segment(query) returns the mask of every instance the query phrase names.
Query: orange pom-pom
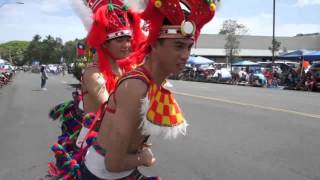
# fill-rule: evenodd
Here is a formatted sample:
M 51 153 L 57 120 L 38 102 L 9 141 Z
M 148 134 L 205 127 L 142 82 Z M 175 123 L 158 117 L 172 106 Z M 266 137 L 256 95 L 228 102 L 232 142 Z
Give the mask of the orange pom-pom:
M 154 4 L 156 8 L 160 8 L 162 5 L 162 4 L 161 0 L 156 0 Z
M 213 13 L 216 9 L 216 5 L 214 3 L 210 3 L 210 9 Z

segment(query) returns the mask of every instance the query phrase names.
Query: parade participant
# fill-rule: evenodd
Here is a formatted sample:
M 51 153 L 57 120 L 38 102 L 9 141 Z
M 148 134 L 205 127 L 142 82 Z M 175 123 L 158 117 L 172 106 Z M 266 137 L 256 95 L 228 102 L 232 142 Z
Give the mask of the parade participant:
M 93 22 L 87 37 L 86 39 L 88 47 L 95 49 L 96 52 L 94 56 L 94 63 L 85 69 L 82 77 L 81 86 L 83 101 L 83 105 L 84 113 L 88 113 L 97 112 L 100 105 L 106 101 L 109 96 L 109 92 L 113 91 L 117 78 L 122 75 L 125 71 L 131 70 L 137 62 L 130 61 L 126 58 L 131 51 L 137 49 L 140 42 L 144 41 L 144 36 L 140 28 L 140 19 L 138 15 L 130 9 L 128 7 L 122 0 L 88 0 L 87 4 L 90 9 L 92 9 L 93 15 Z M 83 128 L 78 139 L 78 145 L 82 142 L 87 129 Z
M 126 58 L 130 52 L 138 47 L 140 42 L 145 38 L 140 29 L 140 20 L 138 15 L 132 11 L 120 0 L 98 0 L 89 0 L 85 3 L 80 0 L 73 0 L 72 3 L 74 8 L 79 15 L 89 33 L 86 39 L 87 45 L 95 51 L 94 58 L 94 63 L 88 66 L 83 72 L 81 84 L 81 93 L 83 105 L 83 114 L 94 113 L 98 110 L 99 106 L 108 99 L 108 93 L 113 90 L 117 77 L 121 75 L 124 71 L 131 70 L 134 66 L 135 62 L 129 62 Z M 70 113 L 66 113 L 66 108 L 68 112 L 77 110 L 70 109 L 71 103 L 63 103 L 56 106 L 51 111 L 49 116 L 53 119 L 57 119 L 57 114 L 61 115 L 62 119 L 66 119 L 65 116 L 71 117 Z M 73 137 L 77 137 L 79 133 L 78 129 L 73 127 L 79 127 L 78 125 L 68 128 L 76 131 Z M 68 119 L 74 121 L 79 121 L 79 119 L 72 118 L 66 118 Z M 78 146 L 80 146 L 82 137 L 78 142 Z M 77 122 L 69 124 L 78 124 Z M 75 113 L 71 113 L 73 117 Z
M 57 119 L 61 114 L 63 135 L 59 136 L 58 144 L 53 145 L 53 151 L 56 153 L 56 162 L 64 162 L 66 158 L 73 161 L 74 155 L 78 154 L 78 150 L 75 146 L 75 141 L 80 133 L 77 143 L 78 148 L 80 148 L 83 140 L 81 134 L 86 134 L 85 128 L 80 132 L 82 122 L 80 116 L 91 112 L 94 113 L 98 110 L 99 106 L 108 99 L 109 92 L 113 90 L 117 78 L 124 72 L 132 69 L 137 62 L 130 61 L 126 58 L 132 50 L 138 48 L 139 44 L 144 38 L 140 26 L 140 20 L 138 15 L 132 11 L 120 0 L 89 0 L 84 3 L 79 0 L 74 0 L 73 4 L 78 13 L 89 31 L 86 41 L 88 46 L 96 52 L 94 56 L 95 62 L 84 70 L 81 83 L 81 92 L 84 112 L 79 112 L 76 105 L 79 102 L 74 100 L 56 106 L 50 113 L 51 119 Z M 68 173 L 68 169 L 61 166 L 57 168 L 62 172 Z M 88 18 L 92 15 L 92 21 Z M 70 144 L 74 146 L 70 149 Z M 86 115 L 83 119 L 87 119 Z M 58 165 L 64 163 L 56 163 Z M 74 158 L 78 161 L 80 159 Z
M 41 65 L 40 69 L 41 77 L 41 90 L 48 90 L 44 87 L 46 86 L 46 82 L 48 78 L 48 76 L 46 70 L 45 65 Z
M 109 92 L 113 90 L 116 80 L 124 71 L 132 69 L 132 64 L 125 59 L 128 56 L 132 49 L 131 45 L 133 33 L 134 22 L 133 18 L 137 21 L 137 16 L 133 17 L 131 13 L 128 12 L 128 7 L 121 0 L 103 0 L 105 1 L 88 0 L 88 5 L 93 11 L 94 20 L 90 31 L 86 39 L 89 47 L 95 49 L 96 53 L 95 57 L 96 61 L 93 65 L 86 68 L 83 74 L 82 85 L 84 109 L 85 113 L 96 112 L 101 104 L 107 100 Z M 135 32 L 139 32 L 139 26 L 138 29 L 136 28 Z M 134 42 L 138 42 L 136 38 Z
M 172 73 L 177 73 L 183 69 L 190 54 L 191 48 L 197 39 L 204 24 L 210 21 L 214 15 L 215 9 L 215 5 L 212 1 L 200 0 L 187 0 L 183 1 L 175 0 L 149 0 L 145 10 L 142 13 L 142 17 L 146 21 L 148 29 L 148 38 L 144 47 L 133 54 L 130 58 L 140 57 L 144 59 L 143 65 L 138 67 L 122 76 L 118 81 L 115 90 L 110 96 L 104 112 L 100 126 L 94 126 L 97 130 L 97 138 L 86 154 L 84 162 L 81 169 L 82 179 L 159 179 L 159 177 L 154 177 L 150 178 L 146 177 L 139 172 L 138 167 L 142 166 L 151 167 L 156 161 L 150 146 L 146 142 L 150 135 L 159 135 L 165 138 L 174 138 L 181 134 L 185 135 L 187 124 L 178 105 L 170 91 L 163 87 L 166 78 Z M 183 6 L 190 11 L 188 12 L 182 9 Z

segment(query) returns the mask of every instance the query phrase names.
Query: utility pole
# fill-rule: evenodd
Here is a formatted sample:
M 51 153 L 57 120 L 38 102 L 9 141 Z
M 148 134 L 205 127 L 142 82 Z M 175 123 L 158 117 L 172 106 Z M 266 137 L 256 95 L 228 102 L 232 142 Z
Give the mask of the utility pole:
M 273 29 L 272 44 L 272 64 L 274 64 L 275 59 L 274 55 L 275 57 L 275 0 L 273 0 Z

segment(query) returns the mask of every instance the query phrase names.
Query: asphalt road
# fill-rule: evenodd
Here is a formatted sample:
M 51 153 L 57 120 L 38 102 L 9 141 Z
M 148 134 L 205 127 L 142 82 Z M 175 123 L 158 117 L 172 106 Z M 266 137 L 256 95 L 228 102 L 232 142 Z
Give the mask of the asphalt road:
M 320 180 L 320 93 L 289 91 L 277 89 L 268 89 L 217 84 L 176 81 L 170 81 L 173 85 L 172 89 L 176 94 L 176 98 L 185 114 L 189 124 L 187 135 L 176 140 L 164 140 L 152 137 L 153 149 L 157 159 L 156 165 L 150 169 L 144 168 L 143 172 L 149 175 L 159 175 L 166 180 Z M 20 72 L 16 76 L 13 83 L 0 90 L 0 180 L 22 180 L 37 179 L 45 174 L 47 162 L 53 157 L 49 149 L 59 132 L 58 125 L 47 118 L 48 109 L 59 102 L 70 98 L 72 89 L 68 84 L 77 82 L 70 76 L 49 76 L 48 91 L 39 91 L 40 81 L 40 75 Z

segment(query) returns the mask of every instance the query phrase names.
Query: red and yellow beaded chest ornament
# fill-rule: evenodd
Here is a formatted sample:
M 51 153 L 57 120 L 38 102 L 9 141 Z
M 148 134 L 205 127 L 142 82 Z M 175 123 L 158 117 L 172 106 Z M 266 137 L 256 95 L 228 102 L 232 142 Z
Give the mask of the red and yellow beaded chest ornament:
M 146 42 L 146 48 L 158 39 L 165 38 L 189 38 L 196 41 L 200 34 L 201 28 L 213 18 L 216 10 L 216 3 L 219 1 L 209 0 L 150 0 L 146 2 L 146 7 L 141 14 L 142 20 L 144 18 L 146 30 L 148 33 L 148 38 Z M 188 125 L 182 113 L 180 108 L 171 92 L 163 87 L 159 87 L 151 81 L 147 95 L 147 97 L 142 100 L 143 104 L 142 111 L 143 118 L 142 129 L 143 134 L 156 135 L 161 135 L 167 138 L 174 138 L 181 134 L 186 135 L 186 128 Z M 165 18 L 169 21 L 171 25 L 163 25 Z M 187 10 L 187 14 L 183 11 Z M 188 9 L 183 9 L 184 6 Z
M 188 125 L 179 106 L 171 92 L 163 87 L 164 86 L 159 87 L 151 81 L 147 95 L 142 101 L 142 116 L 143 114 L 142 130 L 143 134 L 150 135 L 159 135 L 165 138 L 176 138 L 179 134 L 186 135 L 186 128 Z

